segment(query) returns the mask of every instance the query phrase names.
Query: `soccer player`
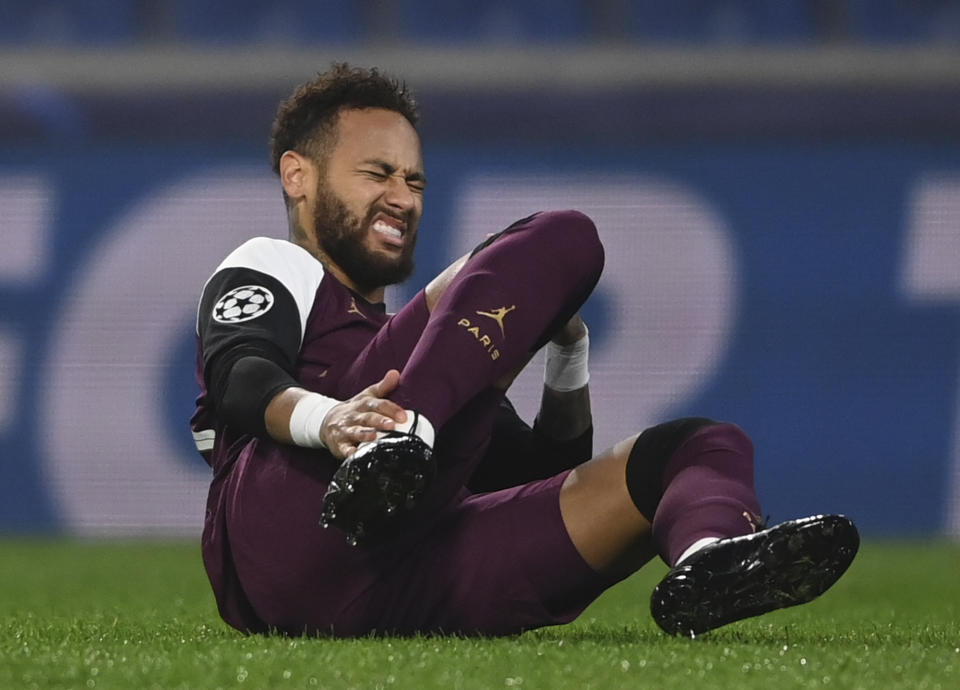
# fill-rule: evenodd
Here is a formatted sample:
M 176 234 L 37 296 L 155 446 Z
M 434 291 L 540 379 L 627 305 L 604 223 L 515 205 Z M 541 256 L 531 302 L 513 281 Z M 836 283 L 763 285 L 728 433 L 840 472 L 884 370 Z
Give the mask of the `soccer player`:
M 410 276 L 427 181 L 417 129 L 417 108 L 406 86 L 376 71 L 337 65 L 299 88 L 280 105 L 272 131 L 272 165 L 280 180 L 288 216 L 289 240 L 253 238 L 228 255 L 204 286 L 199 308 L 197 376 L 201 391 L 191 425 L 199 449 L 213 469 L 202 542 L 204 563 L 223 619 L 242 631 L 345 636 L 418 633 L 505 634 L 573 620 L 597 595 L 659 554 L 672 568 L 651 597 L 652 616 L 670 634 L 698 634 L 735 620 L 811 600 L 831 586 L 850 564 L 858 547 L 857 529 L 843 516 L 816 516 L 765 528 L 753 484 L 753 447 L 741 428 L 703 418 L 684 418 L 650 428 L 592 457 L 587 358 L 589 335 L 578 313 L 602 274 L 603 248 L 592 220 L 577 211 L 538 212 L 485 239 L 470 255 L 460 258 L 392 317 L 383 308 L 384 287 Z M 522 422 L 503 397 L 514 376 L 542 346 L 547 349 L 543 403 L 533 429 Z

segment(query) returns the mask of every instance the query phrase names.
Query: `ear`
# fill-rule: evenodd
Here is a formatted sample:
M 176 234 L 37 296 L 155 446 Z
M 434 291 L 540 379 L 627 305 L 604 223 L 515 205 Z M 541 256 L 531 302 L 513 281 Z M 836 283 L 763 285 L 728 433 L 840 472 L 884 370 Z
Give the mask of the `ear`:
M 279 163 L 280 178 L 284 190 L 289 198 L 295 202 L 307 196 L 315 189 L 316 183 L 314 177 L 316 173 L 316 168 L 309 159 L 294 151 L 288 150 L 282 154 Z

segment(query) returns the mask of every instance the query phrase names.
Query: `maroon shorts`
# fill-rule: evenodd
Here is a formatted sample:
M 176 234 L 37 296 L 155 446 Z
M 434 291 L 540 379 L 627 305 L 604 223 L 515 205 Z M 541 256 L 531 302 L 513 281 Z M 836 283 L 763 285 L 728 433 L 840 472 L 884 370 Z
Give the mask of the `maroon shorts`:
M 332 634 L 340 636 L 434 632 L 499 635 L 571 621 L 611 583 L 588 566 L 573 545 L 561 519 L 558 496 L 566 474 L 494 493 L 458 496 L 441 510 L 413 516 L 397 535 L 373 546 L 349 547 L 340 531 L 319 527 L 320 500 L 330 474 L 308 451 L 272 445 L 246 455 L 235 469 L 227 499 L 227 527 L 233 563 L 244 592 L 257 617 L 267 626 L 289 634 Z

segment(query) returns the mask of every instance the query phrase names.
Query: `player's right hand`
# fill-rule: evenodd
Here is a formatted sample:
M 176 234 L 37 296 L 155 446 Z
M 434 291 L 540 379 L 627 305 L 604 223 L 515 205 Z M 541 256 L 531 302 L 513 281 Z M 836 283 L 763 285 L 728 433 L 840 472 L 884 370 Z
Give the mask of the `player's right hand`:
M 388 431 L 394 429 L 396 423 L 406 422 L 407 414 L 403 407 L 385 398 L 399 385 L 400 373 L 395 369 L 391 369 L 378 381 L 351 398 L 334 406 L 325 417 L 321 431 L 321 438 L 328 449 L 335 458 L 342 460 L 355 453 L 359 444 L 376 439 L 378 431 Z

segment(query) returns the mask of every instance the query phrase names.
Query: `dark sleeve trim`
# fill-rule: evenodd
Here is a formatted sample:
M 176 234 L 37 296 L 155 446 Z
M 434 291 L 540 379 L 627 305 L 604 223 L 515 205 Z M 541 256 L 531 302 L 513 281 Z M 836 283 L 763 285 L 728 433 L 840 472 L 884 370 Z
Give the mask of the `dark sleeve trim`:
M 297 385 L 294 375 L 300 345 L 301 329 L 298 305 L 283 283 L 273 276 L 246 267 L 230 267 L 218 271 L 205 286 L 198 314 L 198 327 L 203 363 L 203 373 L 212 409 L 221 422 L 248 433 L 263 435 L 266 431 L 263 415 L 267 405 L 274 395 L 284 388 Z
M 265 411 L 271 400 L 281 391 L 298 385 L 295 379 L 274 362 L 259 356 L 249 355 L 237 359 L 232 365 L 224 378 L 223 388 L 219 399 L 215 399 L 221 419 L 228 425 L 259 436 L 266 436 Z

